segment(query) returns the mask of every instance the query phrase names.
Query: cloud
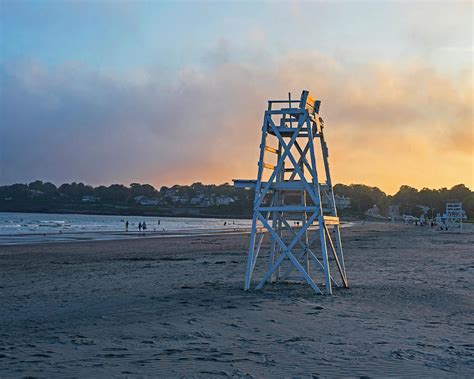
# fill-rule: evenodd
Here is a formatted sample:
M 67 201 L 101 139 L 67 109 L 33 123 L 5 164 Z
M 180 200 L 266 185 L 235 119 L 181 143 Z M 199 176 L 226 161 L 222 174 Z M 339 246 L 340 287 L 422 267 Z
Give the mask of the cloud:
M 472 48 L 472 36 L 473 6 L 471 1 L 452 1 L 448 3 L 438 2 L 418 2 L 415 6 L 408 4 L 400 8 L 401 14 L 407 25 L 405 38 L 407 43 L 415 46 L 424 53 L 434 52 L 439 49 L 457 49 L 461 43 L 461 49 L 465 51 Z
M 373 62 L 363 65 L 351 66 L 333 57 L 316 52 L 308 54 L 292 52 L 271 64 L 267 62 L 244 63 L 234 58 L 231 44 L 222 41 L 200 66 L 186 66 L 175 76 L 167 78 L 159 68 L 121 73 L 97 71 L 85 66 L 71 63 L 50 70 L 37 63 L 2 67 L 3 92 L 0 138 L 0 183 L 24 182 L 38 178 L 58 182 L 80 180 L 94 184 L 141 181 L 159 185 L 196 182 L 224 182 L 236 177 L 255 177 L 262 118 L 268 98 L 286 98 L 288 90 L 298 97 L 302 88 L 311 89 L 322 101 L 321 113 L 325 119 L 334 179 L 341 182 L 362 182 L 380 186 L 392 193 L 402 183 L 421 186 L 448 186 L 461 181 L 473 187 L 472 78 L 469 71 L 456 77 L 441 74 L 419 61 L 392 64 Z

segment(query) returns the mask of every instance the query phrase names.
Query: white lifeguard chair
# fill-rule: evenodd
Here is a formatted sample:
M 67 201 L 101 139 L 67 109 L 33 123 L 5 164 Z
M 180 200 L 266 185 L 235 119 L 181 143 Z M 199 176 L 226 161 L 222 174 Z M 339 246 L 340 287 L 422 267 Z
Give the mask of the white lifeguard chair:
M 264 116 L 257 176 L 257 180 L 233 180 L 236 187 L 255 189 L 253 216 L 245 277 L 245 290 L 250 289 L 252 278 L 258 274 L 258 281 L 255 288 L 259 289 L 269 282 L 294 280 L 305 281 L 313 288 L 316 293 L 322 294 L 324 285 L 326 294 L 332 294 L 333 285 L 348 288 L 348 284 L 340 233 L 340 227 L 331 180 L 328 159 L 328 150 L 323 134 L 324 122 L 319 115 L 320 101 L 310 95 L 308 91 L 303 91 L 299 100 L 292 100 L 290 93 L 288 100 L 270 100 Z M 340 284 L 331 273 L 330 262 L 336 266 L 341 279 Z M 270 237 L 269 249 L 262 247 L 265 234 Z M 291 276 L 296 269 L 297 277 Z M 320 249 L 315 246 L 318 240 Z
M 436 223 L 439 229 L 439 230 L 461 232 L 463 225 L 463 220 L 467 218 L 465 211 L 462 208 L 462 203 L 461 202 L 457 203 L 446 203 L 446 212 L 442 215 L 438 214 L 436 217 Z

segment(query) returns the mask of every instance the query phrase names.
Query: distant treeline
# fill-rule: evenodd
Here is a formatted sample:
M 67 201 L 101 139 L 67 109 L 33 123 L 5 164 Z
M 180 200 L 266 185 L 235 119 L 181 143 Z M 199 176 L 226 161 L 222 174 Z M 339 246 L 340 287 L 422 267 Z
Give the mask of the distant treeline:
M 57 186 L 52 183 L 37 180 L 31 183 L 0 186 L 0 211 L 43 212 L 74 212 L 116 214 L 144 214 L 247 217 L 252 213 L 253 191 L 233 187 L 229 184 L 215 185 L 207 185 L 198 182 L 188 186 L 177 185 L 170 187 L 161 187 L 159 190 L 148 184 L 133 183 L 128 186 L 117 184 L 95 187 L 81 183 L 67 183 Z M 419 205 L 429 207 L 428 217 L 439 212 L 444 212 L 446 202 L 461 201 L 469 218 L 474 218 L 474 192 L 461 183 L 451 188 L 431 189 L 425 188 L 419 190 L 403 184 L 395 195 L 388 195 L 378 188 L 359 184 L 338 184 L 334 186 L 335 195 L 350 197 L 351 209 L 342 211 L 343 215 L 361 216 L 367 210 L 375 205 L 381 210 L 382 214 L 386 214 L 389 205 L 398 205 L 401 214 L 421 215 L 422 210 Z
M 17 184 L 0 186 L 0 211 L 37 212 L 79 213 L 157 215 L 216 216 L 222 216 L 247 217 L 250 213 L 253 196 L 250 191 L 243 189 L 237 189 L 228 184 L 216 185 L 205 185 L 201 183 L 195 183 L 189 186 L 176 185 L 171 187 L 162 186 L 159 190 L 148 184 L 131 183 L 128 187 L 121 184 L 94 187 L 83 183 L 67 183 L 57 186 L 50 182 L 43 182 L 38 180 L 28 184 Z M 198 203 L 192 203 L 190 199 L 198 199 Z
M 395 195 L 387 195 L 377 187 L 371 187 L 359 184 L 346 185 L 338 184 L 334 186 L 335 195 L 351 197 L 351 208 L 354 210 L 365 211 L 375 205 L 386 213 L 389 205 L 398 205 L 400 214 L 410 214 L 414 216 L 419 216 L 422 212 L 421 206 L 425 206 L 430 208 L 428 216 L 434 215 L 438 212 L 445 213 L 445 204 L 448 202 L 463 202 L 463 208 L 466 212 L 469 218 L 474 218 L 474 192 L 463 184 L 456 185 L 449 189 L 448 188 L 434 189 L 424 188 L 420 190 L 403 184 Z

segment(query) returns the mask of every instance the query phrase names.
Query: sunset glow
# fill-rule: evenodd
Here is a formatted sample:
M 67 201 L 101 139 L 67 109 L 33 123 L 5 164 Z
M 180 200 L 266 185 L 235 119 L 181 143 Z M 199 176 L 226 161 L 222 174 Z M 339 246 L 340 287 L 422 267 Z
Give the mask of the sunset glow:
M 261 122 L 268 98 L 286 98 L 288 91 L 299 95 L 302 89 L 308 89 L 322 100 L 321 115 L 325 122 L 334 182 L 373 184 L 392 194 L 404 183 L 416 187 L 450 187 L 461 182 L 474 188 L 472 2 L 392 3 L 368 2 L 307 3 L 123 2 L 46 2 L 2 1 L 0 67 L 2 86 L 0 122 L 0 184 L 46 180 L 55 182 L 80 181 L 96 184 L 147 182 L 157 186 L 197 182 L 212 183 L 230 182 L 234 178 L 255 178 Z

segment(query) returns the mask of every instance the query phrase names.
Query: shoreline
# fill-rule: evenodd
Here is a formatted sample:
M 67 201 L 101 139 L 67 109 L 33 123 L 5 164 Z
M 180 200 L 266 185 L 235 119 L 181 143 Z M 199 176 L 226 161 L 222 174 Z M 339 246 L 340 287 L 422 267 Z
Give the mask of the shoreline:
M 200 229 L 192 230 L 179 230 L 143 232 L 105 231 L 95 231 L 52 233 L 30 233 L 11 235 L 0 235 L 0 247 L 5 246 L 17 246 L 43 244 L 56 243 L 90 242 L 97 241 L 121 241 L 132 240 L 170 238 L 174 237 L 179 238 L 198 236 L 211 236 L 237 234 L 249 234 L 251 230 L 239 229 L 236 228 L 233 230 Z M 35 237 L 40 237 L 42 236 L 46 239 L 42 239 L 22 240 L 22 238 Z
M 112 230 L 100 231 L 84 231 L 33 233 L 0 234 L 0 246 L 27 245 L 55 243 L 67 243 L 91 241 L 137 240 L 144 239 L 179 237 L 206 236 L 212 236 L 236 234 L 249 234 L 251 229 L 247 227 L 243 228 L 230 225 L 226 228 L 212 229 L 198 229 L 160 230 L 143 232 L 135 231 Z M 353 222 L 341 222 L 341 228 L 352 227 L 358 223 Z M 317 229 L 320 227 L 316 225 L 307 229 L 309 230 Z

